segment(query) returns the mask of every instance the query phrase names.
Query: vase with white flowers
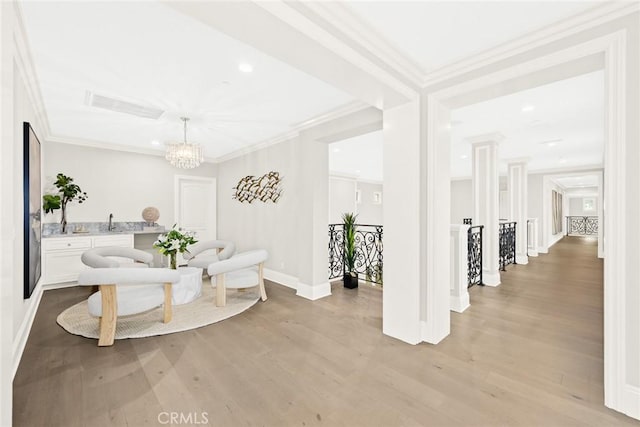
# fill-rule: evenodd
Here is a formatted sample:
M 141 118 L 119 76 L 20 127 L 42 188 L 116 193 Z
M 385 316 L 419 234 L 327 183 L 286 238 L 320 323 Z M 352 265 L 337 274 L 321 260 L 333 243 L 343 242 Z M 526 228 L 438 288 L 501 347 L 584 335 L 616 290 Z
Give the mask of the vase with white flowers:
M 153 245 L 153 247 L 158 248 L 160 253 L 170 258 L 170 269 L 177 269 L 176 261 L 177 263 L 177 252 L 181 253 L 188 252 L 187 247 L 190 245 L 197 243 L 192 232 L 182 232 L 178 229 L 176 229 L 176 224 L 174 224 L 171 230 L 167 233 L 160 235 Z

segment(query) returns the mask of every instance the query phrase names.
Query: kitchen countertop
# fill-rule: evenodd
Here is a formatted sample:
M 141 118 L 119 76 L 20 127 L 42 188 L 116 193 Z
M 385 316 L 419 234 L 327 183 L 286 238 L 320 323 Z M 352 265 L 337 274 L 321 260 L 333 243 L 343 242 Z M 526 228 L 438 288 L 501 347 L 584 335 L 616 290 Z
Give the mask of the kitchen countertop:
M 96 232 L 67 233 L 65 234 L 55 234 L 44 236 L 42 236 L 43 239 L 52 238 L 82 237 L 85 236 L 108 236 L 131 235 L 158 234 L 166 233 L 166 230 L 153 231 L 147 230 L 137 230 L 133 231 L 128 231 Z

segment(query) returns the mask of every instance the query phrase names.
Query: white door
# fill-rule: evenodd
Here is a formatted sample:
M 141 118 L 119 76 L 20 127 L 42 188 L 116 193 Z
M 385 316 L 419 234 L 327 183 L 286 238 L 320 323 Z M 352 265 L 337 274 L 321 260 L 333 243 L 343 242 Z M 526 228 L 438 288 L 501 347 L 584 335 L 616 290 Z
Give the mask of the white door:
M 216 239 L 216 178 L 188 176 L 175 176 L 175 218 L 178 227 L 184 230 L 194 232 L 197 240 L 202 241 L 212 240 Z M 183 265 L 184 262 L 180 256 L 177 261 Z

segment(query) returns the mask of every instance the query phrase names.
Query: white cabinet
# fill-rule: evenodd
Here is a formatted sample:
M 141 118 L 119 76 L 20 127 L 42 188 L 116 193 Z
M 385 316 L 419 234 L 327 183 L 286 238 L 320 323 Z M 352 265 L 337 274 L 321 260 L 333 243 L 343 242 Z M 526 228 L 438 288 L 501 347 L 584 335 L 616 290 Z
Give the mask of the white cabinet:
M 68 282 L 77 280 L 78 274 L 87 267 L 82 263 L 81 258 L 82 253 L 91 248 L 110 246 L 133 247 L 133 234 L 124 234 L 122 235 L 90 236 L 51 237 L 43 239 L 43 284 L 48 284 Z

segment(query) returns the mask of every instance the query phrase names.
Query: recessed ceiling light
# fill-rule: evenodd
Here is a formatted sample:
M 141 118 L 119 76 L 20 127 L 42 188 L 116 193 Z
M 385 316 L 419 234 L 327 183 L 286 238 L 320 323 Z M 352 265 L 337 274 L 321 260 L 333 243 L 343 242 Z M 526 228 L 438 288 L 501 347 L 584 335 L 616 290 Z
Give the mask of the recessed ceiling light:
M 361 171 L 359 170 L 355 170 L 355 173 L 359 174 Z
M 342 150 L 339 148 L 333 148 L 333 152 L 336 153 L 340 152 Z
M 251 64 L 247 63 L 240 63 L 238 66 L 239 71 L 243 72 L 244 73 L 250 73 L 253 71 L 253 67 Z
M 563 158 L 561 158 L 558 160 L 560 161 L 558 162 L 562 164 L 567 162 L 567 160 Z
M 221 84 L 226 85 L 230 85 L 231 83 L 231 82 L 227 80 L 223 80 L 221 83 Z
M 461 155 L 460 157 L 461 159 L 465 159 L 468 158 L 468 155 Z
M 160 145 L 160 142 L 157 140 L 152 140 L 151 143 L 151 145 L 158 146 Z
M 525 112 L 530 112 L 534 110 L 536 108 L 532 105 L 526 105 L 522 107 L 521 111 L 527 113 Z

